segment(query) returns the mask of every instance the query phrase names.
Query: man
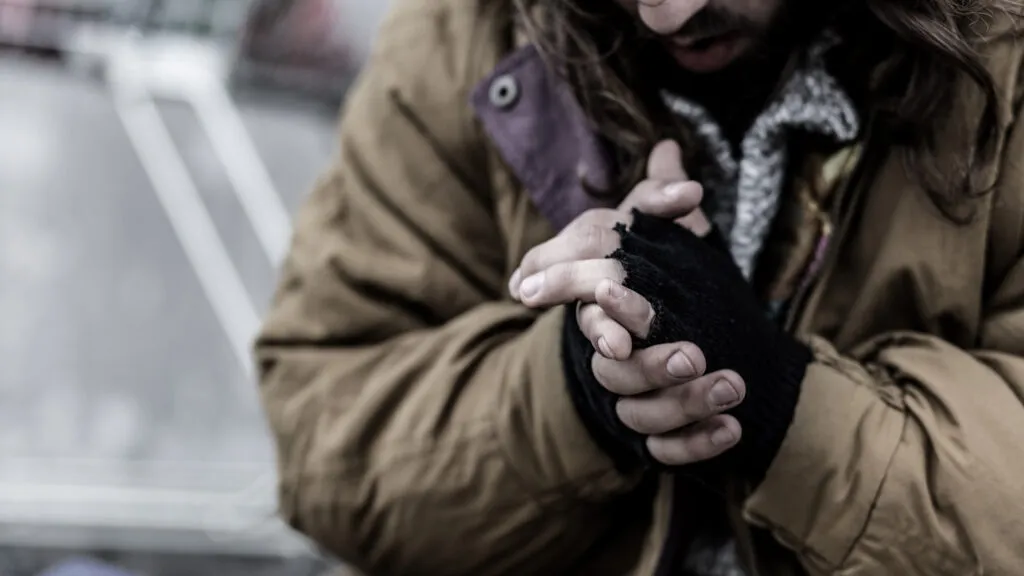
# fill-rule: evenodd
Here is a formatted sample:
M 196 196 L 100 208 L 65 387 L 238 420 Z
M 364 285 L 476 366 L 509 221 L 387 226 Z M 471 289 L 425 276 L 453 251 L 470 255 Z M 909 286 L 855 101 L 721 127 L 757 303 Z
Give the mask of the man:
M 262 395 L 279 447 L 282 514 L 298 531 L 372 575 L 461 574 L 701 575 L 882 574 L 914 575 L 1015 574 L 1024 563 L 1024 152 L 1022 52 L 1010 3 L 988 1 L 632 0 L 407 0 L 395 7 L 343 115 L 340 159 L 320 182 L 302 212 L 276 300 L 258 344 Z

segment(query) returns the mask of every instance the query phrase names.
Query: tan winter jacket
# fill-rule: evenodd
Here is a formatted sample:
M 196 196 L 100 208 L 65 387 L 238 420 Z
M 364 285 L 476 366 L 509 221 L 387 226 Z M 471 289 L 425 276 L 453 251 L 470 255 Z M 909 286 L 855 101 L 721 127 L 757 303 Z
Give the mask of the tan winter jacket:
M 586 433 L 567 396 L 560 356 L 561 310 L 537 314 L 508 299 L 506 281 L 528 249 L 547 239 L 591 202 L 578 188 L 579 170 L 603 171 L 593 136 L 532 50 L 513 45 L 507 3 L 484 0 L 401 0 L 383 26 L 374 54 L 343 110 L 340 156 L 308 199 L 296 222 L 296 233 L 274 304 L 257 345 L 262 398 L 279 446 L 281 513 L 296 529 L 372 576 L 549 574 L 598 576 L 653 575 L 667 543 L 674 493 L 666 478 L 650 491 L 640 478 L 621 476 Z M 799 295 L 791 329 L 815 349 L 790 431 L 763 484 L 736 501 L 741 553 L 762 574 L 949 576 L 1024 574 L 1024 125 L 1018 122 L 1023 44 L 1001 39 L 986 46 L 987 64 L 1000 85 L 1000 161 L 985 170 L 996 184 L 971 223 L 959 226 L 941 215 L 884 142 L 866 141 L 860 168 L 850 175 L 830 252 L 814 285 Z M 952 153 L 980 108 L 979 97 L 965 87 L 959 109 L 937 119 Z

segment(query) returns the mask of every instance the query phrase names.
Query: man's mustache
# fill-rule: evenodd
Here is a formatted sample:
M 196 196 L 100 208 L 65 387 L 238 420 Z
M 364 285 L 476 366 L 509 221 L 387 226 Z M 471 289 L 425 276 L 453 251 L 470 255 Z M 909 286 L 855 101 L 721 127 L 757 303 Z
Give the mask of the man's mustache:
M 704 38 L 716 36 L 726 33 L 756 33 L 761 30 L 758 23 L 745 16 L 730 11 L 715 7 L 706 7 L 689 19 L 678 29 L 668 33 L 658 34 L 644 27 L 648 34 L 653 36 L 670 37 Z

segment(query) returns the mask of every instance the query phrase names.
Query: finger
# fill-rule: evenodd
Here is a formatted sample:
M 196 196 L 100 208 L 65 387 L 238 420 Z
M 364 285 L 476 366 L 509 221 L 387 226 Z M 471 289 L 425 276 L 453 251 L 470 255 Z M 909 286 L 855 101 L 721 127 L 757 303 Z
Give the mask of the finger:
M 673 140 L 663 140 L 654 146 L 648 158 L 647 169 L 647 177 L 651 179 L 666 180 L 688 180 L 689 178 L 683 166 L 682 151 L 678 143 Z
M 607 278 L 600 283 L 595 294 L 595 300 L 606 316 L 629 332 L 640 338 L 646 338 L 649 333 L 655 314 L 654 309 L 647 300 L 635 292 Z
M 567 263 L 576 261 L 602 259 L 606 258 L 617 249 L 620 243 L 619 234 L 609 227 L 591 226 L 583 226 L 563 235 L 559 235 L 531 249 L 524 257 L 519 268 L 513 275 L 509 285 L 509 294 L 518 300 L 521 281 L 557 264 Z
M 704 356 L 698 347 L 689 343 L 681 343 L 656 346 L 635 352 L 626 361 L 615 361 L 596 354 L 592 361 L 592 371 L 598 382 L 608 390 L 620 396 L 631 396 L 645 393 L 683 383 L 703 375 L 706 365 Z M 659 376 L 657 380 L 652 379 L 649 373 L 658 372 Z M 644 365 L 656 366 L 660 364 L 662 368 L 658 371 Z M 667 368 L 671 363 L 671 371 Z
M 597 226 L 609 229 L 614 229 L 618 223 L 629 224 L 630 220 L 627 214 L 624 214 L 621 210 L 608 208 L 599 208 L 586 211 L 574 220 L 559 233 L 566 234 L 572 232 L 575 228 L 580 227 Z
M 677 219 L 677 223 L 688 229 L 699 238 L 703 238 L 709 234 L 712 228 L 711 223 L 702 209 L 698 208 L 683 217 Z
M 567 226 L 554 238 L 530 250 L 510 278 L 508 286 L 509 293 L 514 300 L 519 300 L 519 286 L 523 278 L 527 277 L 554 263 L 605 257 L 618 247 L 619 237 L 615 229 L 619 223 L 628 225 L 631 221 L 631 215 L 612 209 L 592 209 L 583 213 Z M 574 258 L 565 254 L 574 250 L 580 254 L 587 255 Z M 574 240 L 583 246 L 573 245 Z
M 644 435 L 661 435 L 703 421 L 737 406 L 743 399 L 745 392 L 744 381 L 735 373 L 728 370 L 706 375 L 685 383 L 639 396 L 623 398 L 615 406 L 621 422 L 631 429 Z
M 647 440 L 647 447 L 652 457 L 663 464 L 671 466 L 676 466 L 694 463 L 710 459 L 720 455 L 736 445 L 741 440 L 742 432 L 740 424 L 733 416 L 720 415 L 691 426 L 666 435 L 650 436 Z
M 579 301 L 588 303 L 593 301 L 597 285 L 604 279 L 610 278 L 618 282 L 623 282 L 625 275 L 623 268 L 617 261 L 609 259 L 593 259 L 556 264 L 538 273 L 523 279 L 519 287 L 519 295 L 522 302 L 531 307 L 547 307 Z
M 700 348 L 693 343 L 677 343 L 650 347 L 634 355 L 642 373 L 645 379 L 655 389 L 666 388 L 684 381 L 688 381 L 703 375 L 706 369 L 706 360 Z
M 622 326 L 607 316 L 601 308 L 595 304 L 585 304 L 578 307 L 577 312 L 577 320 L 581 330 L 599 353 L 606 358 L 614 360 L 626 360 L 632 352 L 632 339 L 628 331 Z
M 699 183 L 688 180 L 645 180 L 637 185 L 627 196 L 619 206 L 619 211 L 628 212 L 634 209 L 649 215 L 671 219 L 679 218 L 687 215 L 699 206 L 703 198 L 703 189 Z

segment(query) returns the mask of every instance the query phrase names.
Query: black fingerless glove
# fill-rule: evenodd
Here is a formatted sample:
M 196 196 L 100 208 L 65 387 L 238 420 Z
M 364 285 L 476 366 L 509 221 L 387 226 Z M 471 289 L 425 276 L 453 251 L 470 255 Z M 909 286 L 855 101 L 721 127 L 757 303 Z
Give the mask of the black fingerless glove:
M 775 456 L 791 423 L 805 370 L 812 359 L 809 349 L 778 328 L 769 318 L 750 287 L 728 255 L 673 222 L 635 213 L 632 228 L 621 231 L 622 247 L 611 256 L 621 262 L 627 274 L 625 285 L 647 299 L 657 312 L 650 335 L 636 344 L 639 348 L 674 342 L 693 342 L 704 351 L 708 372 L 731 368 L 745 379 L 747 390 L 746 399 L 730 412 L 743 426 L 743 436 L 738 446 L 708 463 L 683 467 L 700 477 L 735 472 L 756 483 L 762 478 Z M 574 311 L 567 313 L 563 340 L 566 372 L 570 393 L 581 416 L 597 442 L 613 457 L 620 467 L 656 466 L 646 448 L 645 437 L 623 426 L 614 409 L 618 397 L 599 385 L 590 368 L 593 349 L 576 324 Z
M 626 427 L 617 416 L 616 405 L 619 397 L 602 386 L 594 376 L 591 363 L 595 350 L 592 344 L 581 331 L 576 318 L 576 304 L 570 304 L 566 306 L 562 340 L 563 367 L 570 396 L 578 414 L 593 439 L 612 459 L 620 472 L 629 473 L 637 469 L 655 464 L 646 448 L 646 437 Z

